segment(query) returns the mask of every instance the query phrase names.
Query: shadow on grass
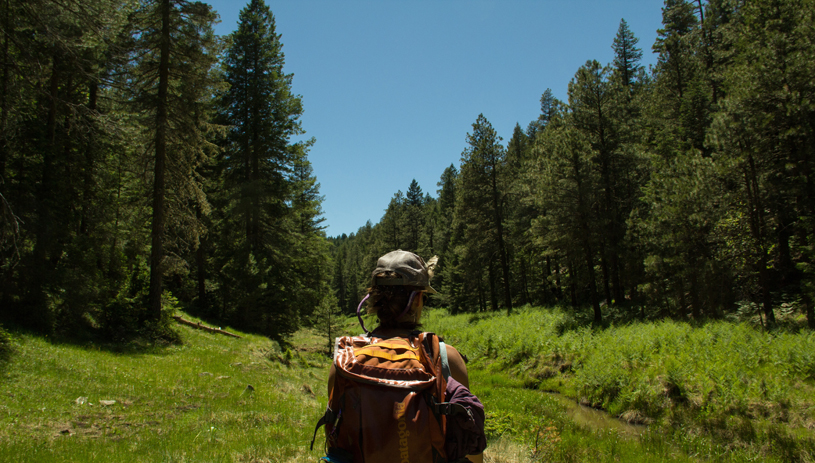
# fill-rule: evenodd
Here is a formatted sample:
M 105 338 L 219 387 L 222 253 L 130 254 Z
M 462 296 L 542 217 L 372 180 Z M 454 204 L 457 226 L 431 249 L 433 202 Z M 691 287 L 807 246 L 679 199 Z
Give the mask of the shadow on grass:
M 36 337 L 42 339 L 55 346 L 71 346 L 89 350 L 103 351 L 123 355 L 164 355 L 170 353 L 168 348 L 182 343 L 180 334 L 177 330 L 170 336 L 157 336 L 153 333 L 134 333 L 128 337 L 113 341 L 106 338 L 101 330 L 88 326 L 75 327 L 71 330 L 67 330 L 51 335 L 46 335 L 31 329 L 12 323 L 7 323 L 4 328 L 0 328 L 0 371 L 9 363 L 13 361 L 14 353 L 14 345 L 13 338 L 20 337 Z M 166 334 L 166 329 L 173 329 L 167 326 L 162 332 Z

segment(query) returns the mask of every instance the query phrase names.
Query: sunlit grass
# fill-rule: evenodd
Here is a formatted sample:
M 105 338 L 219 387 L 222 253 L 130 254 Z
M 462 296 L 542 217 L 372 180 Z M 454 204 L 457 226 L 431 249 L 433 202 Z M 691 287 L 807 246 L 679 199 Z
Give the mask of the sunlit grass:
M 811 334 L 762 333 L 742 324 L 714 323 L 698 327 L 672 322 L 646 323 L 596 330 L 580 326 L 564 312 L 527 308 L 508 318 L 503 314 L 449 316 L 437 309 L 426 312 L 425 329 L 438 332 L 468 357 L 472 389 L 486 405 L 489 444 L 484 461 L 506 463 L 555 461 L 564 462 L 811 461 L 814 415 Z M 307 449 L 314 427 L 326 404 L 327 337 L 306 328 L 295 334 L 288 351 L 263 337 L 244 334 L 241 340 L 179 326 L 184 345 L 120 351 L 107 346 L 62 344 L 28 334 L 12 333 L 12 357 L 0 369 L 0 462 L 315 462 L 322 454 L 323 436 L 318 434 L 314 452 Z M 605 408 L 613 414 L 581 417 L 574 413 L 578 399 Z M 625 430 L 615 415 L 652 422 L 651 426 Z M 355 317 L 348 317 L 337 335 L 361 333 Z
M 152 349 L 145 352 L 116 353 L 97 346 L 80 346 L 53 343 L 39 337 L 20 335 L 14 339 L 15 353 L 0 382 L 0 462 L 116 461 L 120 462 L 245 461 L 315 461 L 320 452 L 309 453 L 307 447 L 315 420 L 325 406 L 325 374 L 327 363 L 307 345 L 288 359 L 272 342 L 262 337 L 249 335 L 237 340 L 180 326 L 185 341 L 183 345 Z
M 470 369 L 495 375 L 508 374 L 528 388 L 560 392 L 586 404 L 607 410 L 610 414 L 641 423 L 650 423 L 652 429 L 671 434 L 672 449 L 681 448 L 685 454 L 732 461 L 746 460 L 814 461 L 815 454 L 815 334 L 808 332 L 793 334 L 782 332 L 766 333 L 745 324 L 713 322 L 697 327 L 673 321 L 637 323 L 600 329 L 582 326 L 565 312 L 525 307 L 509 317 L 501 313 L 448 316 L 441 310 L 429 311 L 424 318 L 426 327 L 441 334 L 471 359 Z

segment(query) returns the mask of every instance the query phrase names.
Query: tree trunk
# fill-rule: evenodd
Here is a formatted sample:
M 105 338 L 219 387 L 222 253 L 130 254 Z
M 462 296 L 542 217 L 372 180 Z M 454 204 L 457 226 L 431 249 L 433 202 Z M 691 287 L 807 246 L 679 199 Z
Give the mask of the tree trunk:
M 161 0 L 161 19 L 162 23 L 160 53 L 158 94 L 156 112 L 155 157 L 153 199 L 153 213 L 151 235 L 150 284 L 149 293 L 150 311 L 151 317 L 155 320 L 160 320 L 162 307 L 161 302 L 163 287 L 162 277 L 164 252 L 163 245 L 164 232 L 166 219 L 165 202 L 166 187 L 165 183 L 167 130 L 168 122 L 169 59 L 170 45 L 170 0 Z
M 602 322 L 602 317 L 598 293 L 596 285 L 596 279 L 591 247 L 587 238 L 585 238 L 583 244 L 588 276 L 588 280 L 592 305 L 594 312 L 594 324 L 599 326 Z
M 679 278 L 677 288 L 677 294 L 679 302 L 678 312 L 678 316 L 681 320 L 686 321 L 687 317 L 686 309 L 687 305 L 685 297 L 685 293 L 684 282 L 682 278 Z
M 499 198 L 499 193 L 497 185 L 497 166 L 493 155 L 492 162 L 491 176 L 494 217 L 497 237 L 499 250 L 500 261 L 503 277 L 504 303 L 508 316 L 512 311 L 512 301 L 511 297 L 509 265 L 503 234 L 504 233 L 502 221 L 501 206 Z
M 2 88 L 0 88 L 0 182 L 5 181 L 5 174 L 6 166 L 9 155 L 9 143 L 8 139 L 9 135 L 7 130 L 9 107 L 9 70 L 11 66 L 9 50 L 9 36 L 11 33 L 11 21 L 10 17 L 11 13 L 10 9 L 9 0 L 5 0 L 4 5 L 5 14 L 3 19 L 4 23 L 3 58 L 2 81 Z
M 523 304 L 530 304 L 530 298 L 528 284 L 527 267 L 525 258 L 522 255 L 519 259 L 519 263 L 521 272 L 521 278 L 522 292 L 521 292 L 523 300 L 522 299 Z
M 797 272 L 791 256 L 790 243 L 792 226 L 791 222 L 787 217 L 786 211 L 781 211 L 778 215 L 777 235 L 778 271 L 780 275 L 781 288 L 795 282 Z
M 718 86 L 713 76 L 714 74 L 714 67 L 713 54 L 710 48 L 710 33 L 705 23 L 704 9 L 701 0 L 697 0 L 697 7 L 699 12 L 700 22 L 700 28 L 702 32 L 705 61 L 708 79 L 711 86 L 712 98 L 712 104 L 717 104 L 719 97 L 719 91 Z
M 591 231 L 587 214 L 588 207 L 585 203 L 582 190 L 582 174 L 580 168 L 580 162 L 577 153 L 572 153 L 572 167 L 577 187 L 577 209 L 584 257 L 587 268 L 588 280 L 591 300 L 594 312 L 594 323 L 599 326 L 602 322 L 602 317 L 597 289 L 593 258 L 593 252 L 590 241 L 591 235 Z
M 679 59 L 679 55 L 676 51 L 668 48 L 669 55 L 672 55 L 676 58 L 672 60 L 674 65 L 674 69 L 676 74 L 676 86 L 678 95 L 678 99 L 681 101 L 683 98 L 683 88 L 684 86 L 682 76 L 682 70 L 680 66 Z
M 802 293 L 802 299 L 804 303 L 804 307 L 807 318 L 808 326 L 810 330 L 815 330 L 815 309 L 813 306 L 813 300 L 806 291 L 805 287 Z
M 117 189 L 115 205 L 115 216 L 112 237 L 112 242 L 110 248 L 110 253 L 108 265 L 108 275 L 113 276 L 118 270 L 119 263 L 118 254 L 116 251 L 118 245 L 119 227 L 121 216 L 121 210 L 122 180 L 123 162 L 120 156 L 117 168 Z
M 61 57 L 55 50 L 52 61 L 52 67 L 47 96 L 48 108 L 46 123 L 46 139 L 42 146 L 42 170 L 35 194 L 35 203 L 37 218 L 34 227 L 35 242 L 33 249 L 32 267 L 28 271 L 28 302 L 35 310 L 19 314 L 23 323 L 47 333 L 53 328 L 53 313 L 47 308 L 43 285 L 53 279 L 53 267 L 49 261 L 52 254 L 51 250 L 53 243 L 54 222 L 53 197 L 55 160 L 58 156 L 57 121 Z
M 491 259 L 488 268 L 488 280 L 490 293 L 491 311 L 497 311 L 498 309 L 497 293 L 495 283 L 495 278 L 494 265 Z
M 610 279 L 608 261 L 604 240 L 601 240 L 600 245 L 600 255 L 601 257 L 600 262 L 603 281 L 603 286 L 606 303 L 609 307 L 612 303 L 612 298 L 610 288 Z
M 85 165 L 83 171 L 83 188 L 79 232 L 84 235 L 88 235 L 89 231 L 89 210 L 92 203 L 93 188 L 94 154 L 94 136 L 95 132 L 92 127 L 88 133 L 88 139 L 86 144 L 85 157 Z M 97 105 L 98 83 L 94 78 L 89 85 L 89 95 L 88 108 L 91 115 L 89 122 L 89 126 L 93 127 L 93 115 L 96 110 Z
M 612 286 L 614 302 L 618 304 L 624 302 L 625 297 L 624 294 L 624 288 L 620 276 L 621 272 L 620 271 L 619 256 L 616 252 L 612 252 L 610 261 L 611 269 Z
M 576 273 L 576 269 L 575 265 L 571 256 L 567 256 L 567 262 L 569 269 L 569 284 L 571 304 L 572 308 L 576 310 L 578 306 L 578 303 L 576 295 L 576 285 L 575 281 L 577 276 Z
M 690 281 L 690 286 L 692 311 L 692 315 L 695 321 L 700 321 L 702 317 L 701 302 L 697 271 L 698 266 L 698 262 L 693 262 L 689 277 Z
M 546 276 L 543 280 L 543 300 L 544 304 L 549 304 L 555 301 L 555 295 L 554 291 L 549 291 L 549 279 L 552 275 L 552 259 L 548 256 L 546 256 Z M 549 296 L 550 292 L 552 294 L 551 301 Z
M 253 127 L 253 135 L 252 146 L 250 150 L 251 156 L 251 171 L 250 178 L 252 207 L 251 208 L 251 248 L 256 257 L 259 257 L 261 244 L 260 233 L 260 222 L 262 202 L 261 199 L 262 191 L 260 179 L 259 157 L 260 159 L 259 146 L 260 142 L 258 138 L 259 135 Z M 251 115 L 253 121 L 256 115 Z
M 486 297 L 484 292 L 483 283 L 483 272 L 480 271 L 478 277 L 478 283 L 479 305 L 479 309 L 482 313 L 486 311 Z
M 197 275 L 197 280 L 198 300 L 199 310 L 205 311 L 208 305 L 207 301 L 205 283 L 206 272 L 205 271 L 205 257 L 204 246 L 205 242 L 203 237 L 199 237 L 199 242 L 196 251 Z M 201 222 L 202 216 L 200 205 L 196 207 L 196 217 L 199 223 Z
M 755 252 L 758 254 L 755 264 L 759 274 L 759 283 L 762 293 L 762 304 L 767 323 L 768 328 L 774 327 L 776 322 L 772 306 L 772 299 L 770 291 L 770 275 L 767 266 L 767 251 L 764 244 L 764 229 L 765 229 L 763 217 L 764 212 L 761 200 L 760 195 L 755 162 L 753 156 L 749 154 L 748 159 L 748 169 L 745 173 L 745 180 L 748 199 L 748 203 L 750 218 L 750 228 L 755 242 L 757 243 Z

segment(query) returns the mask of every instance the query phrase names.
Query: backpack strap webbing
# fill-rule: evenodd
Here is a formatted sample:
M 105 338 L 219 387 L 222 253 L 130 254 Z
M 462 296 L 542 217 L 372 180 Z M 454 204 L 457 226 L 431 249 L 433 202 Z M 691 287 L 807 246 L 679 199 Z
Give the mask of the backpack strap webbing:
M 332 411 L 328 406 L 325 412 L 318 422 L 314 430 L 313 438 L 312 438 L 310 446 L 310 450 L 313 450 L 313 446 L 315 442 L 316 438 L 317 431 L 323 426 L 327 424 L 331 424 L 336 425 L 339 418 L 339 416 Z
M 444 415 L 452 416 L 462 414 L 473 416 L 467 408 L 462 405 L 458 403 L 446 402 L 442 402 L 440 403 L 434 403 L 433 406 L 434 410 L 437 414 Z
M 442 372 L 445 380 L 449 380 L 450 376 L 451 376 L 450 371 L 446 345 L 442 340 L 439 343 L 441 361 L 442 363 Z

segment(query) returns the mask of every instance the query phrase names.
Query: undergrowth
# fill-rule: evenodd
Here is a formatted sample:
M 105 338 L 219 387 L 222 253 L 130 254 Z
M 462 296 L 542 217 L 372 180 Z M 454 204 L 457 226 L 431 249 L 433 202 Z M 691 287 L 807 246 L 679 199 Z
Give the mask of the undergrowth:
M 423 319 L 427 328 L 441 334 L 472 360 L 469 368 L 511 372 L 527 388 L 556 391 L 634 423 L 651 424 L 686 440 L 691 436 L 704 437 L 732 452 L 755 453 L 788 461 L 812 461 L 815 453 L 815 333 L 762 332 L 747 324 L 718 321 L 696 327 L 675 321 L 635 323 L 601 329 L 591 328 L 563 311 L 525 307 L 508 317 L 504 313 L 450 316 L 440 310 L 429 310 Z
M 0 362 L 4 362 L 8 359 L 12 352 L 12 342 L 11 335 L 5 330 L 0 325 Z

